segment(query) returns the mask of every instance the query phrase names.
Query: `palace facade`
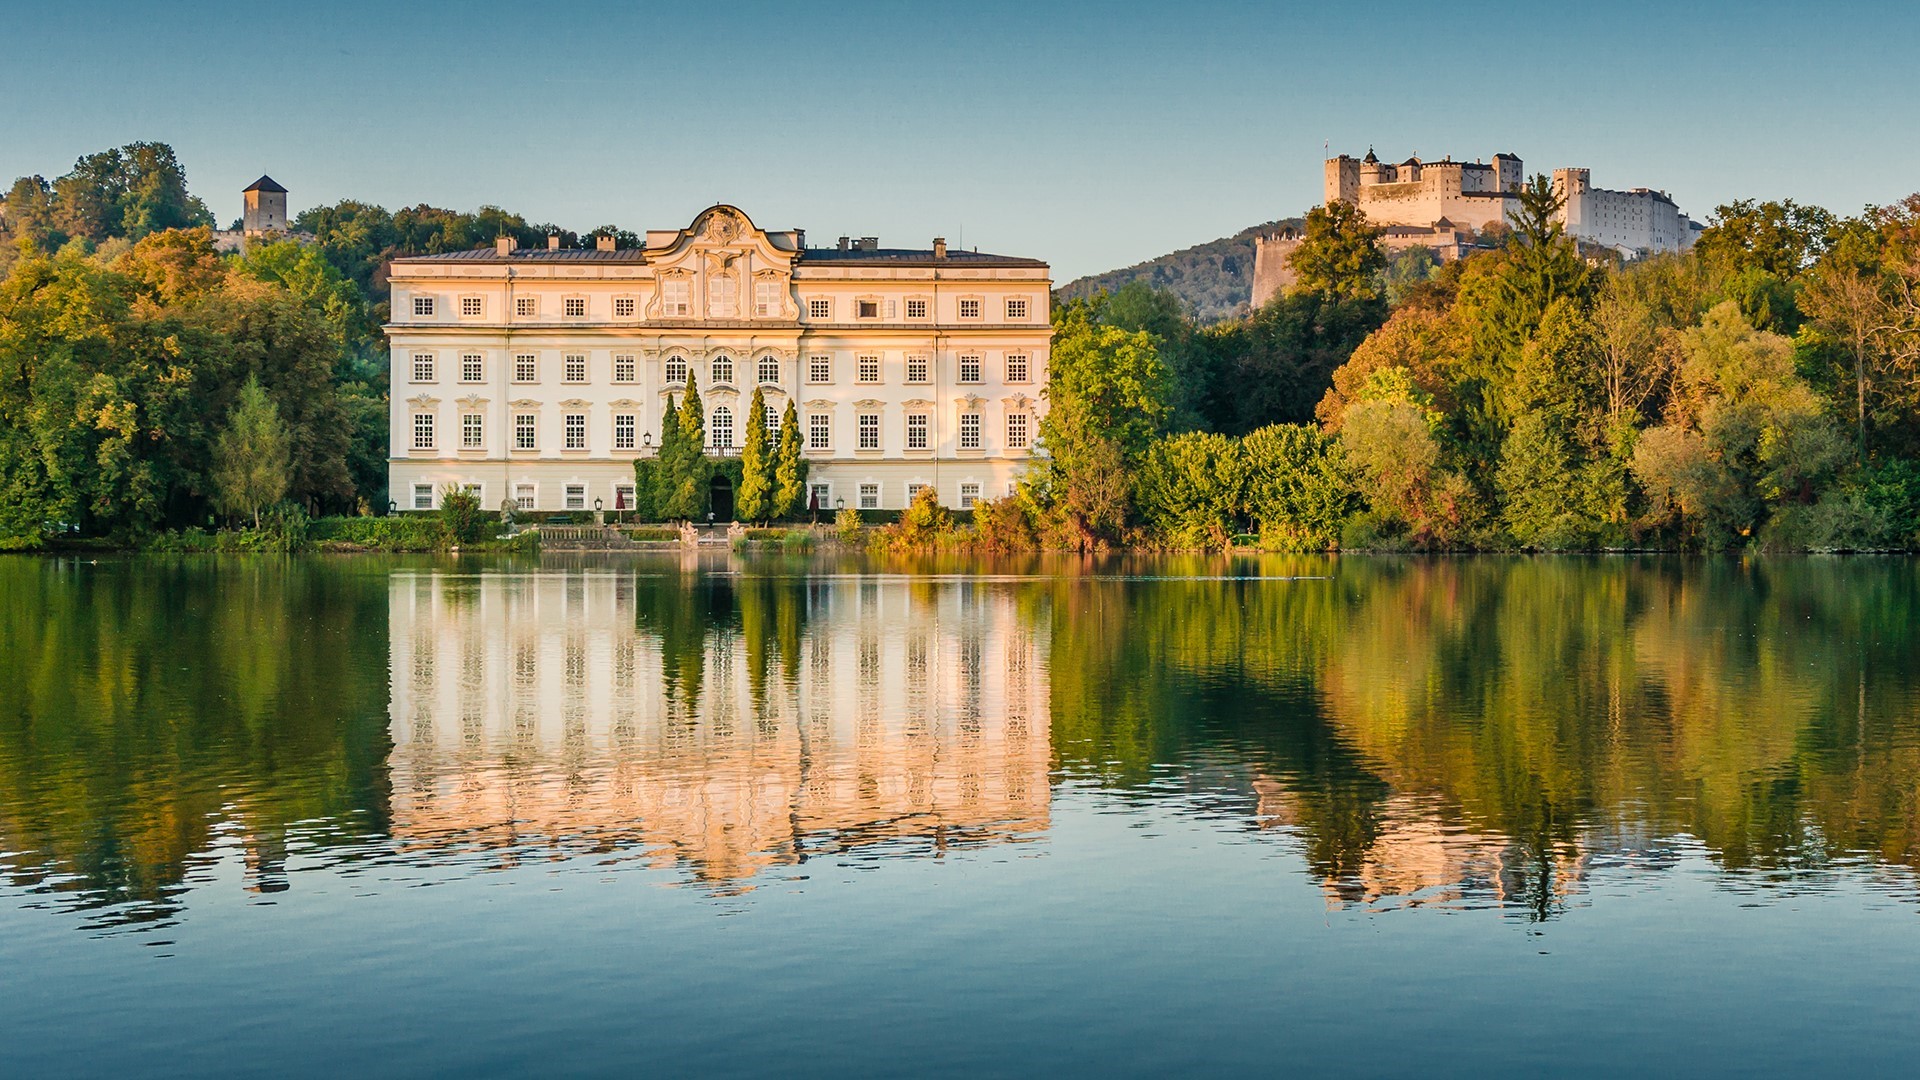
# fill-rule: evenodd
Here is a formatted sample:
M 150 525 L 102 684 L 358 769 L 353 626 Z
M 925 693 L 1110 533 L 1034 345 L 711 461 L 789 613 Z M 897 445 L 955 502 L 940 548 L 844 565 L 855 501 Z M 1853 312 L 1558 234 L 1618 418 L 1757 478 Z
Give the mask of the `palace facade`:
M 518 248 L 505 238 L 492 248 L 396 259 L 391 266 L 391 496 L 403 509 L 434 509 L 445 485 L 475 489 L 484 506 L 575 512 L 631 506 L 635 459 L 655 453 L 664 409 L 680 398 L 691 372 L 704 407 L 709 454 L 737 455 L 751 421 L 776 427 L 789 401 L 795 406 L 810 467 L 810 500 L 821 508 L 899 509 L 926 485 L 955 509 L 1007 493 L 1035 450 L 1050 338 L 1050 268 L 1042 261 L 951 249 L 941 238 L 924 250 L 881 248 L 873 238 L 842 239 L 832 248 L 807 247 L 803 230 L 765 232 L 734 207 L 716 204 L 685 229 L 650 231 L 637 249 L 600 237 L 594 249 Z M 763 392 L 766 416 L 746 416 L 755 389 Z M 731 495 L 715 490 L 715 512 L 727 517 Z

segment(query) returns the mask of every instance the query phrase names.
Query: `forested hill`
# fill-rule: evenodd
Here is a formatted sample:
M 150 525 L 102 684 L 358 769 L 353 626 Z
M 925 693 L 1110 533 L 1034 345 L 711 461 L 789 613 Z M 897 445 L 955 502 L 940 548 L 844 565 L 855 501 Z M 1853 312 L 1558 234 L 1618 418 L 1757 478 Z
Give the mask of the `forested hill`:
M 1137 279 L 1174 294 L 1198 322 L 1213 322 L 1244 313 L 1251 300 L 1254 260 L 1254 237 L 1287 224 L 1300 225 L 1299 218 L 1254 225 L 1236 234 L 1164 255 L 1126 268 L 1080 278 L 1061 287 L 1058 292 L 1065 299 L 1089 296 L 1104 288 L 1111 292 Z

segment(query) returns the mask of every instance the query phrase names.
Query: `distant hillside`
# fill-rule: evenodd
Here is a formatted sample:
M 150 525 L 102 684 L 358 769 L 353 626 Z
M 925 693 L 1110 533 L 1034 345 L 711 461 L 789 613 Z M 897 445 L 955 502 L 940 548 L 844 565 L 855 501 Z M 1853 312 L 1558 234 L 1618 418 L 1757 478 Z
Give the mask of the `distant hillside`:
M 1200 322 L 1214 322 L 1244 313 L 1251 300 L 1254 259 L 1254 237 L 1285 224 L 1301 225 L 1298 218 L 1259 224 L 1230 236 L 1164 255 L 1126 268 L 1080 278 L 1061 287 L 1058 292 L 1067 299 L 1089 296 L 1102 289 L 1113 291 L 1136 279 L 1173 292 Z

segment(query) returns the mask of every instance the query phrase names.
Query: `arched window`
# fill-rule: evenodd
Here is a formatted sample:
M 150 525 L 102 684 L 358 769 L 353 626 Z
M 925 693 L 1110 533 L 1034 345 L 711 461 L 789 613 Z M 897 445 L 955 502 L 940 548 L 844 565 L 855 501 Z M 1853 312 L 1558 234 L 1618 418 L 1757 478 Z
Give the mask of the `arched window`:
M 779 380 L 779 366 L 778 361 L 773 355 L 767 355 L 759 358 L 757 377 L 760 384 L 777 384 Z
M 732 448 L 734 436 L 733 415 L 730 407 L 723 405 L 714 408 L 711 414 L 709 425 L 710 437 L 713 447 L 724 450 Z
M 669 355 L 665 362 L 665 380 L 669 385 L 678 386 L 685 383 L 687 375 L 687 362 L 685 356 Z
M 767 433 L 771 436 L 777 436 L 780 428 L 780 413 L 773 405 L 763 405 L 763 425 Z
M 713 384 L 731 384 L 733 380 L 733 363 L 730 357 L 723 354 L 714 358 L 711 364 L 711 376 Z

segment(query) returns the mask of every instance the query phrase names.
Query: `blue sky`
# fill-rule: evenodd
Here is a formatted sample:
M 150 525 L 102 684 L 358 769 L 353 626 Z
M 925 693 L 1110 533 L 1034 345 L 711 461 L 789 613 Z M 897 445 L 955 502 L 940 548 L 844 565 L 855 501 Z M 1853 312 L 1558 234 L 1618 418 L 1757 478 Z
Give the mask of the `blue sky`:
M 348 196 L 396 207 L 423 201 L 466 210 L 488 202 L 580 230 L 610 222 L 637 229 L 680 226 L 711 201 L 735 202 L 765 227 L 878 236 L 888 245 L 923 245 L 936 234 L 983 249 L 1048 258 L 1062 282 L 1298 212 L 1320 199 L 1322 148 L 1390 158 L 1521 154 L 1530 170 L 1587 165 L 1597 186 L 1667 188 L 1698 219 L 1734 197 L 1791 197 L 1849 213 L 1920 190 L 1920 140 L 1913 136 L 1920 12 L 1912 3 L 1397 3 L 880 3 L 532 3 L 126 4 L 0 2 L 10 60 L 0 67 L 0 178 L 65 172 L 79 154 L 143 138 L 170 142 L 223 223 L 238 214 L 238 189 L 265 171 L 290 188 L 295 209 Z

